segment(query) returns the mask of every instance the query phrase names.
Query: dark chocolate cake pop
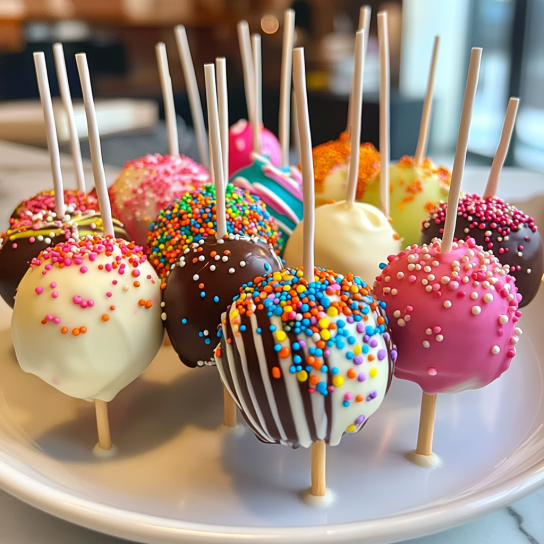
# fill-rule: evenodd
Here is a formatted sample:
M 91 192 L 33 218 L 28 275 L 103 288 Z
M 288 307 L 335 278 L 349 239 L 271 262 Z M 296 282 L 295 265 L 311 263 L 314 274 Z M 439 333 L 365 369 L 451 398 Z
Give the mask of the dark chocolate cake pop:
M 213 236 L 203 239 L 186 249 L 177 264 L 172 267 L 169 273 L 163 295 L 163 300 L 165 325 L 173 346 L 183 363 L 190 367 L 214 364 L 214 350 L 219 342 L 218 328 L 221 321 L 221 315 L 231 303 L 241 286 L 252 282 L 257 278 L 282 269 L 282 265 L 272 246 L 258 237 L 232 235 L 218 240 Z
M 62 221 L 57 219 L 55 213 L 50 211 L 44 211 L 16 222 L 11 222 L 10 227 L 7 231 L 0 234 L 0 294 L 6 303 L 13 308 L 17 288 L 21 280 L 28 269 L 30 261 L 38 256 L 41 251 L 75 237 L 81 238 L 90 234 L 103 234 L 102 216 L 96 211 L 87 211 L 84 215 L 65 216 Z M 115 237 L 130 241 L 130 237 L 120 222 L 114 219 Z
M 540 285 L 544 267 L 544 257 L 541 237 L 533 218 L 496 197 L 484 197 L 468 193 L 459 199 L 458 214 L 454 237 L 454 241 L 472 238 L 486 250 L 491 250 L 503 265 L 509 265 L 510 270 L 509 274 L 515 278 L 517 290 L 523 296 L 519 306 L 524 307 L 535 297 Z M 423 224 L 420 244 L 430 244 L 433 239 L 442 237 L 447 207 L 447 203 L 440 203 Z

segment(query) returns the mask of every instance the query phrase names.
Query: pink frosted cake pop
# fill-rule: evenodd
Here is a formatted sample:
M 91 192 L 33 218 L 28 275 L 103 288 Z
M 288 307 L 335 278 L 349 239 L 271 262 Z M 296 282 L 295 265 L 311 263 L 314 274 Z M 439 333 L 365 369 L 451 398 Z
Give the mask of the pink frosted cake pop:
M 427 394 L 462 391 L 486 386 L 507 370 L 516 352 L 515 346 L 521 331 L 516 324 L 522 314 L 518 309 L 519 296 L 513 279 L 492 253 L 475 244 L 473 239 L 454 243 L 450 252 L 442 253 L 440 240 L 428 245 L 412 246 L 397 255 L 388 257 L 389 262 L 377 278 L 374 286 L 376 296 L 387 303 L 391 329 L 399 352 L 394 376 L 416 382 Z
M 253 151 L 253 133 L 251 125 L 243 118 L 229 128 L 229 178 L 238 171 L 252 164 L 251 152 Z M 280 144 L 275 135 L 263 126 L 261 126 L 260 137 L 260 154 L 268 157 L 273 166 L 281 166 L 281 151 Z
M 185 192 L 197 189 L 210 181 L 209 175 L 205 168 L 188 157 L 181 155 L 177 156 L 153 154 L 126 163 L 124 169 L 109 190 L 113 214 L 123 222 L 127 230 L 139 245 L 145 246 L 147 242 L 147 229 L 158 213 L 175 199 L 182 197 Z

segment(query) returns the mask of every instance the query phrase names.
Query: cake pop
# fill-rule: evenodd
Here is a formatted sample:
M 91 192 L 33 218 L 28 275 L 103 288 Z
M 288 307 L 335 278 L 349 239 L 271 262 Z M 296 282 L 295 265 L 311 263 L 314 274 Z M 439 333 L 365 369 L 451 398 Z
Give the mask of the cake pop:
M 231 183 L 239 188 L 247 190 L 258 197 L 264 203 L 271 214 L 275 219 L 281 233 L 281 244 L 284 245 L 292 234 L 294 229 L 302 219 L 303 208 L 302 199 L 302 179 L 301 174 L 297 167 L 275 167 L 268 158 L 253 152 L 251 165 L 241 170 L 233 176 Z
M 160 210 L 176 199 L 182 197 L 187 191 L 196 190 L 209 182 L 209 174 L 204 168 L 188 157 L 181 155 L 167 155 L 153 154 L 126 163 L 123 170 L 109 190 L 114 216 L 119 217 L 136 242 L 144 246 L 147 242 L 147 229 Z
M 508 150 L 508 146 L 514 125 L 518 99 L 511 98 L 509 104 L 498 150 L 495 156 L 484 195 L 466 194 L 459 198 L 454 241 L 473 238 L 477 244 L 492 252 L 502 264 L 509 266 L 509 274 L 516 279 L 516 288 L 522 296 L 519 306 L 524 307 L 535 297 L 540 285 L 544 267 L 543 247 L 541 237 L 533 218 L 495 196 L 501 169 Z M 421 242 L 429 244 L 435 238 L 442 238 L 447 208 L 447 203 L 440 203 L 423 224 Z
M 508 275 L 508 267 L 503 266 L 493 254 L 479 246 L 471 239 L 453 242 L 457 207 L 467 149 L 471 114 L 477 86 L 481 49 L 472 50 L 448 203 L 448 213 L 443 239 L 421 247 L 414 245 L 389 259 L 374 286 L 375 294 L 387 301 L 391 330 L 400 352 L 394 373 L 397 377 L 413 381 L 423 388 L 422 406 L 418 443 L 414 460 L 433 466 L 435 458 L 432 452 L 432 442 L 437 392 L 454 392 L 483 387 L 499 377 L 508 367 L 516 352 L 515 347 L 521 332 L 516 326 L 521 314 L 518 309 L 519 296 L 513 278 Z
M 131 242 L 115 238 L 104 170 L 102 164 L 98 130 L 86 58 L 84 53 L 76 56 L 80 76 L 87 119 L 94 178 L 103 216 L 105 237 L 89 236 L 77 240 L 70 239 L 41 253 L 32 263 L 20 284 L 12 319 L 12 336 L 18 361 L 25 371 L 33 373 L 68 395 L 94 401 L 96 407 L 100 450 L 112 451 L 106 403 L 145 370 L 162 344 L 163 330 L 160 314 L 160 281 L 140 248 Z M 43 53 L 38 71 L 41 86 L 46 74 Z
M 359 154 L 351 155 L 347 190 L 342 201 L 323 205 L 316 208 L 315 213 L 316 225 L 315 234 L 315 261 L 318 266 L 331 269 L 341 274 L 354 273 L 367 283 L 373 282 L 379 271 L 379 266 L 389 255 L 398 253 L 401 249 L 399 237 L 393 230 L 385 215 L 376 207 L 355 201 L 357 189 L 357 173 L 359 169 Z M 357 31 L 356 40 L 354 86 L 352 96 L 351 146 L 356 148 L 360 139 L 361 127 L 362 92 L 362 78 L 364 67 L 364 30 Z M 295 229 L 286 246 L 284 254 L 286 265 L 293 267 L 300 266 L 302 262 L 303 232 L 305 227 L 303 221 Z
M 171 266 L 193 242 L 197 242 L 216 232 L 215 188 L 211 185 L 205 185 L 199 190 L 188 192 L 182 197 L 163 209 L 152 223 L 148 232 L 149 259 L 160 277 L 164 278 Z M 279 242 L 279 234 L 277 224 L 262 202 L 250 193 L 228 184 L 225 192 L 227 220 L 227 230 L 228 234 L 256 236 L 260 237 L 276 248 Z
M 325 473 L 325 444 L 337 445 L 344 434 L 358 432 L 373 412 L 378 408 L 389 386 L 393 364 L 396 354 L 388 329 L 383 303 L 376 300 L 365 282 L 350 273 L 344 276 L 329 270 L 314 267 L 312 250 L 313 242 L 314 187 L 308 114 L 305 92 L 303 49 L 294 49 L 294 75 L 304 183 L 305 225 L 304 267 L 273 272 L 244 285 L 222 319 L 221 343 L 216 352 L 216 360 L 223 382 L 258 438 L 264 442 L 312 448 L 312 487 L 306 498 L 312 502 L 326 498 Z
M 317 206 L 344 199 L 348 183 L 348 171 L 349 159 L 351 154 L 350 137 L 348 133 L 342 132 L 337 140 L 318 145 L 313 150 L 313 157 L 315 173 L 315 190 L 316 196 L 315 205 Z M 371 143 L 362 143 L 359 149 L 359 163 L 356 199 L 361 199 L 370 181 L 379 173 L 380 165 L 380 154 Z
M 256 237 L 227 235 L 224 190 L 223 162 L 221 154 L 214 65 L 205 65 L 206 91 L 208 102 L 211 148 L 216 193 L 217 233 L 190 245 L 172 266 L 167 276 L 163 296 L 163 317 L 169 337 L 182 362 L 191 367 L 214 363 L 214 350 L 219 341 L 218 332 L 222 314 L 239 290 L 240 286 L 270 272 L 281 270 L 282 264 L 272 248 L 263 240 Z

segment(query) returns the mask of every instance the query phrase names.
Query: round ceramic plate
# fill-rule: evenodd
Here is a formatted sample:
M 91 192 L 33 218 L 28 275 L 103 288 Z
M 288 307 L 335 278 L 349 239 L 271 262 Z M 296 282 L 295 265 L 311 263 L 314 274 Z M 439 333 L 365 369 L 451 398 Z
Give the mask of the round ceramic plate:
M 332 505 L 321 509 L 308 506 L 299 497 L 310 481 L 310 451 L 261 444 L 247 428 L 242 434 L 221 432 L 222 396 L 218 373 L 214 368 L 184 369 L 171 348 L 166 346 L 143 376 L 120 393 L 110 405 L 112 434 L 119 451 L 116 457 L 103 460 L 92 455 L 96 435 L 93 405 L 64 395 L 20 369 L 14 357 L 9 328 L 10 311 L 0 310 L 0 485 L 9 492 L 46 512 L 95 530 L 142 542 L 216 543 L 230 541 L 301 543 L 339 542 L 376 543 L 393 542 L 442 530 L 485 514 L 519 498 L 544 483 L 544 377 L 539 355 L 544 351 L 544 339 L 539 324 L 544 301 L 543 292 L 522 317 L 523 337 L 511 369 L 485 390 L 439 396 L 434 447 L 443 462 L 440 468 L 426 469 L 414 465 L 404 456 L 415 446 L 421 391 L 411 383 L 395 380 L 384 404 L 359 434 L 345 437 L 339 446 L 328 449 L 327 469 L 328 485 L 336 497 Z

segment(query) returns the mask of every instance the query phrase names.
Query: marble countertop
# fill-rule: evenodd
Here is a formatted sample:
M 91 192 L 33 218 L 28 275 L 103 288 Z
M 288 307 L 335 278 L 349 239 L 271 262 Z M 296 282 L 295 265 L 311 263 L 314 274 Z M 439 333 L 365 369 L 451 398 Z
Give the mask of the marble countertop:
M 468 524 L 437 534 L 408 541 L 409 544 L 478 544 L 482 543 L 505 544 L 544 544 L 544 488 L 509 506 Z M 113 544 L 125 541 L 90 531 L 45 514 L 0 491 L 0 544 L 50 544 L 68 543 L 89 544 Z M 14 206 L 24 197 L 31 195 L 52 184 L 47 152 L 15 144 L 0 141 L 0 221 L 5 223 Z M 544 193 L 544 175 L 508 168 L 504 173 L 500 194 L 503 198 L 520 200 L 520 192 L 530 208 L 531 197 Z M 480 168 L 473 168 L 467 171 L 465 186 L 468 190 L 481 191 L 485 179 Z M 63 156 L 62 164 L 65 175 L 65 186 L 75 188 L 75 180 L 72 174 L 70 157 Z M 117 172 L 117 168 L 105 168 L 108 179 L 113 180 Z M 92 178 L 90 164 L 86 163 L 87 180 L 90 186 Z

